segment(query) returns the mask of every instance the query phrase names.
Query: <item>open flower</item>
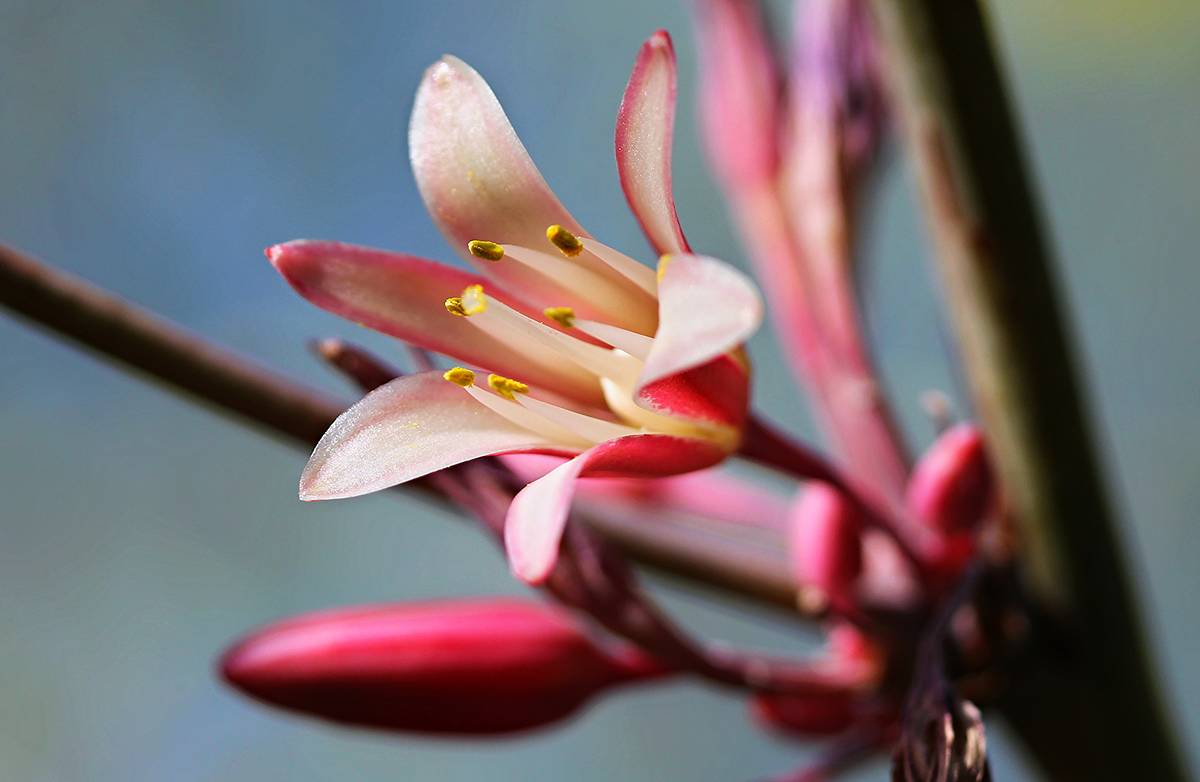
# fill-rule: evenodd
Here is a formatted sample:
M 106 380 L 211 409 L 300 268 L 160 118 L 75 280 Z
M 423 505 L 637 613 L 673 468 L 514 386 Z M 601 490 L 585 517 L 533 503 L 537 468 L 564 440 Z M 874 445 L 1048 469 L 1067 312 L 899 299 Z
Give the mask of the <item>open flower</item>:
M 627 200 L 660 258 L 656 271 L 591 238 L 561 205 L 534 166 L 485 81 L 465 63 L 448 55 L 428 70 L 417 94 L 410 130 L 410 151 L 418 186 L 439 229 L 476 269 L 478 275 L 414 257 L 331 242 L 298 241 L 271 247 L 267 256 L 298 292 L 325 309 L 468 365 L 396 379 L 370 394 L 340 417 L 319 443 L 300 481 L 302 500 L 334 499 L 380 490 L 477 457 L 535 451 L 568 459 L 518 493 L 507 514 L 505 539 L 514 573 L 531 583 L 546 579 L 552 568 L 578 477 L 651 477 L 677 474 L 712 466 L 736 449 L 747 410 L 749 370 L 741 346 L 762 321 L 760 297 L 745 276 L 716 259 L 691 254 L 675 213 L 669 177 L 676 77 L 674 52 L 666 32 L 658 32 L 643 44 L 621 106 L 616 137 L 618 167 Z

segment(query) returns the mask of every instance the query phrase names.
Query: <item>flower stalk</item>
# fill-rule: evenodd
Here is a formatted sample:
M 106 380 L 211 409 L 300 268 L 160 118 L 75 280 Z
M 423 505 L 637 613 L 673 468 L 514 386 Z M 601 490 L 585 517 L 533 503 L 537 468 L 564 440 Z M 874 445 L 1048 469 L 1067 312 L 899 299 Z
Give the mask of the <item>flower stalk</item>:
M 1160 699 L 1117 530 L 1088 423 L 1066 319 L 1013 116 L 980 4 L 973 0 L 945 4 L 915 0 L 872 0 L 888 67 L 937 250 L 937 262 L 957 332 L 959 350 L 1008 507 L 1026 542 L 1025 556 L 1036 595 L 1070 631 L 1070 652 L 1063 666 L 1032 680 L 1026 690 L 1009 695 L 1003 710 L 1055 780 L 1182 779 L 1186 776 Z

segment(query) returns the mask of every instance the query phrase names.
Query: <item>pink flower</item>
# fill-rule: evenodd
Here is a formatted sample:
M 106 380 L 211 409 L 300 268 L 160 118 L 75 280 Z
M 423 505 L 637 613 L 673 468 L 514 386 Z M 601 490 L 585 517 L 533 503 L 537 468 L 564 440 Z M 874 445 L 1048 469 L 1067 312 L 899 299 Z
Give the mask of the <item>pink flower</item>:
M 410 151 L 417 184 L 438 227 L 479 273 L 470 273 L 415 257 L 331 242 L 297 241 L 269 248 L 268 257 L 299 293 L 325 309 L 473 367 L 402 377 L 376 390 L 342 415 L 320 441 L 300 481 L 302 500 L 345 498 L 380 490 L 474 458 L 503 453 L 550 453 L 568 460 L 519 491 L 507 514 L 505 537 L 511 564 L 518 577 L 537 584 L 551 573 L 578 477 L 652 477 L 683 473 L 714 465 L 736 449 L 747 412 L 749 371 L 741 345 L 761 323 L 762 307 L 756 288 L 744 275 L 716 259 L 691 254 L 675 214 L 669 174 L 676 74 L 670 38 L 660 30 L 640 50 L 618 117 L 616 140 L 618 170 L 629 204 L 661 258 L 656 272 L 592 238 L 561 205 L 529 158 L 486 82 L 466 64 L 448 55 L 427 71 L 417 95 L 410 127 Z
M 625 647 L 610 651 L 600 648 L 563 613 L 531 602 L 491 599 L 344 609 L 292 618 L 259 630 L 226 651 L 221 663 L 222 676 L 239 689 L 267 703 L 337 722 L 390 730 L 469 735 L 503 733 L 529 729 L 561 720 L 599 692 L 615 685 L 663 675 L 664 671 L 644 657 Z

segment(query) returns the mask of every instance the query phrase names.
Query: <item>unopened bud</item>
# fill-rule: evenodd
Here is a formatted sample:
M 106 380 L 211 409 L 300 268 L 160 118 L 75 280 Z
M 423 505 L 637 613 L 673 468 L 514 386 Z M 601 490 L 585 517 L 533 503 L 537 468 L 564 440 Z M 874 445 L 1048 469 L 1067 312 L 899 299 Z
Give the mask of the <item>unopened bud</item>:
M 807 736 L 827 736 L 843 732 L 854 723 L 857 715 L 855 700 L 849 693 L 815 693 L 811 694 L 758 694 L 751 701 L 751 710 L 754 717 L 762 726 L 783 732 Z
M 779 164 L 780 88 L 779 68 L 758 0 L 704 0 L 698 3 L 697 20 L 701 74 L 699 99 L 703 133 L 712 165 L 726 184 L 734 187 L 759 184 L 775 175 Z
M 994 483 L 982 433 L 975 425 L 964 423 L 952 427 L 940 436 L 918 461 L 908 484 L 907 504 L 916 517 L 932 528 L 944 534 L 971 531 L 980 523 L 991 505 L 994 488 Z
M 862 569 L 859 515 L 850 501 L 830 485 L 814 481 L 803 490 L 791 512 L 789 522 L 789 544 L 793 573 L 800 588 L 801 600 L 813 608 L 821 598 L 835 605 L 852 602 L 854 585 Z
M 309 615 L 277 623 L 257 631 L 227 651 L 220 665 L 224 678 L 245 693 L 266 703 L 336 722 L 387 730 L 466 735 L 495 734 L 531 729 L 563 719 L 598 692 L 616 684 L 660 675 L 663 671 L 646 658 L 627 650 L 615 655 L 601 649 L 567 617 L 554 609 L 527 602 L 491 599 L 353 608 Z

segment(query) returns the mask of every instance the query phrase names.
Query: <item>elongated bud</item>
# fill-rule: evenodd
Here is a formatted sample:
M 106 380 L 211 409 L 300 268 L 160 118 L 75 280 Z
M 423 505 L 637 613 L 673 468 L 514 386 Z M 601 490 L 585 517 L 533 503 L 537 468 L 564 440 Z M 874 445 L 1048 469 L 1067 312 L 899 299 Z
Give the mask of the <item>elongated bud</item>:
M 825 483 L 813 482 L 803 489 L 791 512 L 789 523 L 789 546 L 794 575 L 800 588 L 799 599 L 811 610 L 824 604 L 845 605 L 853 601 L 853 588 L 862 568 L 862 559 L 860 539 L 860 519 L 852 504 L 837 490 Z
M 907 503 L 914 515 L 932 528 L 944 534 L 970 531 L 977 526 L 989 509 L 994 494 L 994 483 L 982 433 L 974 424 L 964 423 L 952 427 L 942 434 L 918 461 L 907 487 Z
M 497 734 L 530 729 L 563 719 L 599 691 L 620 683 L 653 677 L 662 673 L 649 659 L 623 649 L 620 655 L 602 650 L 563 614 L 547 607 L 522 601 L 491 599 L 353 608 L 303 616 L 271 625 L 248 636 L 225 654 L 220 665 L 224 678 L 245 693 L 267 703 L 331 721 L 387 730 L 466 735 Z
M 804 736 L 825 736 L 840 733 L 850 727 L 856 720 L 856 704 L 851 694 L 814 693 L 797 695 L 761 694 L 755 696 L 750 703 L 752 715 L 759 724 L 778 731 Z
M 791 85 L 791 108 L 795 111 L 814 114 L 835 127 L 840 167 L 852 184 L 861 179 L 878 156 L 887 130 L 887 112 L 878 51 L 866 2 L 862 0 L 808 0 L 798 7 Z M 812 132 L 805 121 L 795 121 L 794 133 Z
M 775 174 L 779 166 L 780 82 L 779 68 L 758 0 L 700 0 L 697 7 L 698 51 L 702 70 L 699 96 L 702 128 L 710 160 L 718 175 L 730 186 L 737 187 L 759 184 Z

